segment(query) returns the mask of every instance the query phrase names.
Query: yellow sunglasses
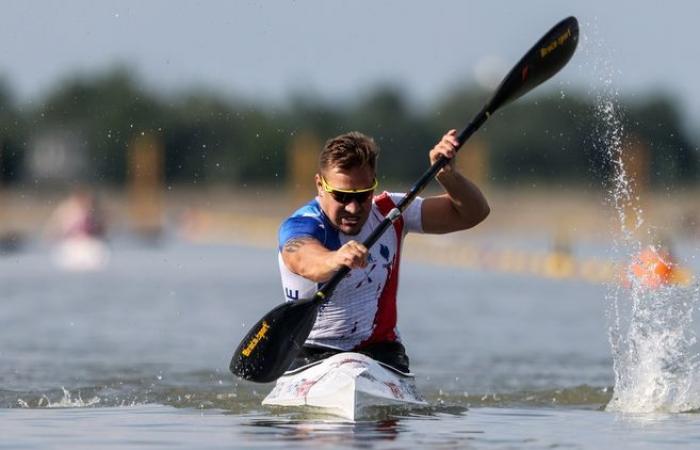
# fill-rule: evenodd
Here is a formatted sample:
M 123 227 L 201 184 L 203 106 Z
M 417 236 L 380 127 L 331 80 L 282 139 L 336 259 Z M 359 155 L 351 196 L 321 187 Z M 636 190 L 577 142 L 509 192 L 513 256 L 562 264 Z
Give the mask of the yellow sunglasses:
M 378 180 L 375 178 L 372 186 L 368 188 L 348 190 L 344 189 L 338 189 L 330 186 L 323 176 L 321 176 L 322 186 L 325 192 L 327 192 L 331 194 L 335 200 L 344 205 L 351 203 L 352 201 L 356 201 L 359 203 L 364 203 L 371 195 L 378 185 Z

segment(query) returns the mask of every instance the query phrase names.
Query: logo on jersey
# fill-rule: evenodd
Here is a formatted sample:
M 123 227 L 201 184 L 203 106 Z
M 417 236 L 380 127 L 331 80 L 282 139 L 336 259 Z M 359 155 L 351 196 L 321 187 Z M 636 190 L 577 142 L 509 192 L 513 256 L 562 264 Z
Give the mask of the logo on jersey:
M 360 288 L 366 281 L 370 285 L 373 281 L 370 275 L 376 267 L 377 266 L 376 262 L 369 267 L 369 268 L 364 270 L 364 279 L 359 282 L 355 287 L 355 289 L 356 289 Z M 371 258 L 368 258 L 368 263 L 370 259 Z
M 380 254 L 384 259 L 387 262 L 382 265 L 382 267 L 387 270 L 390 271 L 391 265 L 391 257 L 389 248 L 386 245 L 380 244 Z
M 299 298 L 299 290 L 293 290 L 286 287 L 284 289 L 286 297 L 291 300 L 298 300 Z
M 364 284 L 370 284 L 374 281 L 372 277 L 374 276 L 373 271 L 377 268 L 378 262 L 371 252 L 368 255 L 368 267 L 364 271 L 364 279 L 356 284 L 355 289 L 361 288 Z M 381 263 L 381 267 L 386 270 L 390 271 L 392 261 L 391 260 L 391 253 L 388 246 L 380 244 L 379 254 L 385 262 Z M 381 288 L 381 284 L 376 287 L 379 291 Z

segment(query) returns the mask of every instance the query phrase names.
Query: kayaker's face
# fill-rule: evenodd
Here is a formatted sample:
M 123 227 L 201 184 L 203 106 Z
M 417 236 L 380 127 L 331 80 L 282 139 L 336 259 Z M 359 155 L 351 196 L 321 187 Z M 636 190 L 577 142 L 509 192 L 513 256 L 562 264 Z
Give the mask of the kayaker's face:
M 362 166 L 349 169 L 342 169 L 335 167 L 330 167 L 315 177 L 318 192 L 319 202 L 323 211 L 337 229 L 348 235 L 357 235 L 368 218 L 371 210 L 373 190 L 375 183 L 375 172 L 371 167 Z M 356 194 L 348 191 L 361 191 Z

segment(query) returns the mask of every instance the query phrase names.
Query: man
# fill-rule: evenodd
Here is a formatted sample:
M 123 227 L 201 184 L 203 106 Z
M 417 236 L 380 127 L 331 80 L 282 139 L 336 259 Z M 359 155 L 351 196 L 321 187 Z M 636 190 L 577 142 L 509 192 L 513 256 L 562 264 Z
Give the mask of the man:
M 455 169 L 456 130 L 450 130 L 428 154 L 432 165 L 441 155 L 451 160 L 435 177 L 445 190 L 443 195 L 424 198 L 417 197 L 393 225 L 394 230 L 387 230 L 369 251 L 362 243 L 404 195 L 385 192 L 373 197 L 377 185 L 376 166 L 378 148 L 372 139 L 358 132 L 352 132 L 330 139 L 325 145 L 319 157 L 319 172 L 314 175 L 318 196 L 298 210 L 282 224 L 279 233 L 279 262 L 284 292 L 288 301 L 309 297 L 343 265 L 352 269 L 320 310 L 317 319 L 300 355 L 289 369 L 293 369 L 342 351 L 361 352 L 402 372 L 409 372 L 409 361 L 397 330 L 396 298 L 397 294 L 401 244 L 406 232 L 442 234 L 473 227 L 485 219 L 490 211 L 486 200 L 478 188 Z

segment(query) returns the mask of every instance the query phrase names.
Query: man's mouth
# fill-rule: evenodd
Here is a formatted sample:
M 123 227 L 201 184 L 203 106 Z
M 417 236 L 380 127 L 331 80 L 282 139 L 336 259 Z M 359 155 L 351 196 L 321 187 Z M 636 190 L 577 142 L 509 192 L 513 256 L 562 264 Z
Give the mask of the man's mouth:
M 341 220 L 341 224 L 343 225 L 354 226 L 358 224 L 359 224 L 360 218 L 355 216 L 351 216 L 347 217 L 342 217 Z

